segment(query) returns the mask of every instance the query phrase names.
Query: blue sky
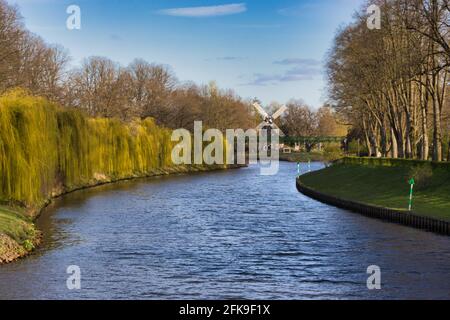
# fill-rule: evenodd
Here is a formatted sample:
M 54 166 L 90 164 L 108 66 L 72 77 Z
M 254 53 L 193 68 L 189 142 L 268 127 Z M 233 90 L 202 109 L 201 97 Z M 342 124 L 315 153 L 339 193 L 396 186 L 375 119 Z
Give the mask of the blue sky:
M 274 101 L 285 103 L 291 98 L 302 99 L 314 107 L 320 107 L 325 97 L 325 83 L 323 71 L 323 61 L 330 47 L 337 28 L 351 20 L 352 15 L 361 5 L 364 0 L 280 0 L 276 1 L 262 0 L 201 0 L 194 1 L 164 0 L 8 0 L 14 4 L 18 4 L 27 27 L 50 43 L 58 43 L 68 49 L 75 65 L 79 64 L 83 58 L 91 56 L 106 56 L 124 65 L 136 58 L 143 58 L 147 61 L 170 65 L 181 81 L 192 80 L 198 83 L 207 83 L 214 79 L 220 87 L 233 89 L 244 98 L 259 97 L 265 104 Z M 66 27 L 66 9 L 71 3 L 81 7 L 82 29 L 69 31 Z

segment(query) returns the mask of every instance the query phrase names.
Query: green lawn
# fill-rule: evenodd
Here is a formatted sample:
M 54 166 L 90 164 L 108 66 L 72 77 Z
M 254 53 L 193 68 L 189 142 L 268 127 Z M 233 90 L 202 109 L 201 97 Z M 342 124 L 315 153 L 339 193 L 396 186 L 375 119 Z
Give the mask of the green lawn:
M 37 232 L 34 225 L 29 218 L 26 217 L 21 210 L 17 209 L 12 209 L 4 206 L 0 206 L 0 234 L 5 234 L 17 242 L 18 244 L 30 249 L 29 247 L 35 239 Z
M 410 187 L 408 183 L 411 170 L 410 166 L 396 166 L 392 167 L 384 166 L 351 165 L 345 164 L 337 164 L 328 168 L 302 176 L 300 180 L 307 186 L 317 191 L 336 196 L 345 199 L 380 206 L 407 211 Z M 446 220 L 450 220 L 450 165 L 449 168 L 434 168 L 432 177 L 428 179 L 427 186 L 415 191 L 413 211 L 418 214 Z

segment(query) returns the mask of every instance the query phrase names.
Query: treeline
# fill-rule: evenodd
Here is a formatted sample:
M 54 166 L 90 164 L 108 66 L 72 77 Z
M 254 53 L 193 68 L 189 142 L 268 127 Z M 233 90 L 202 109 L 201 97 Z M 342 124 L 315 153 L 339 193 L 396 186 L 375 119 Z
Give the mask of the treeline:
M 326 105 L 316 110 L 313 109 L 302 101 L 300 100 L 291 100 L 286 104 L 287 110 L 280 120 L 280 128 L 287 136 L 296 137 L 346 137 L 349 128 L 330 106 Z M 282 106 L 279 105 L 275 105 L 271 107 L 275 111 Z
M 12 88 L 19 87 L 27 88 L 35 94 L 49 97 L 55 100 L 59 100 L 62 94 L 61 87 L 64 77 L 64 71 L 68 61 L 67 53 L 61 48 L 57 46 L 49 46 L 39 37 L 27 31 L 24 27 L 22 23 L 17 9 L 8 5 L 5 0 L 0 0 L 0 94 Z
M 194 121 L 203 121 L 203 128 L 215 128 L 223 131 L 233 128 L 247 129 L 256 127 L 262 120 L 252 106 L 252 101 L 242 99 L 231 90 L 221 90 L 213 81 L 207 85 L 198 85 L 192 82 L 180 82 L 169 66 L 150 63 L 138 58 L 125 67 L 105 57 L 90 57 L 84 60 L 80 66 L 74 69 L 69 69 L 69 54 L 62 47 L 49 45 L 24 27 L 18 9 L 7 4 L 6 0 L 0 0 L 0 95 L 16 88 L 23 88 L 33 95 L 43 97 L 64 107 L 77 109 L 94 118 L 114 118 L 126 123 L 139 119 L 152 118 L 158 126 L 175 129 L 184 128 L 193 131 Z M 298 100 L 292 100 L 287 104 L 288 110 L 277 123 L 288 136 L 345 136 L 347 127 L 342 125 L 343 121 L 328 106 L 316 111 Z M 273 103 L 268 108 L 274 113 L 281 105 Z
M 85 60 L 81 68 L 71 71 L 65 84 L 65 94 L 62 104 L 86 110 L 90 116 L 111 118 L 118 117 L 125 121 L 137 117 L 143 119 L 150 117 L 156 120 L 157 124 L 170 128 L 185 128 L 191 130 L 195 121 L 203 121 L 204 127 L 224 130 L 228 128 L 248 128 L 254 124 L 250 103 L 243 100 L 232 91 L 220 90 L 214 82 L 204 86 L 199 86 L 193 83 L 179 83 L 168 67 L 161 65 L 152 64 L 140 59 L 134 60 L 126 69 L 106 58 L 98 57 L 92 57 Z
M 63 48 L 46 44 L 42 39 L 26 30 L 22 22 L 17 8 L 7 4 L 5 0 L 0 0 L 0 94 L 17 87 L 25 88 L 34 95 L 45 97 L 64 106 L 83 110 L 91 117 L 118 118 L 126 122 L 136 118 L 144 119 L 150 117 L 159 125 L 170 128 L 181 128 L 192 129 L 195 120 L 204 122 L 204 126 L 218 129 L 235 128 L 248 128 L 255 125 L 255 118 L 249 101 L 244 101 L 231 90 L 221 90 L 213 83 L 203 86 L 199 86 L 193 83 L 180 83 L 168 66 L 152 64 L 138 58 L 128 66 L 124 67 L 104 57 L 92 57 L 85 60 L 80 68 L 68 70 L 69 55 Z
M 450 160 L 448 148 L 450 127 L 450 102 L 448 94 L 449 86 L 450 47 L 449 43 L 450 29 L 450 19 L 449 0 L 373 0 L 364 7 L 351 24 L 341 29 L 336 36 L 334 46 L 329 55 L 328 67 L 329 93 L 336 110 L 354 129 L 355 136 L 365 142 L 372 156 L 380 157 L 430 159 L 435 161 Z M 367 25 L 367 7 L 375 3 L 381 10 L 381 28 L 372 30 Z

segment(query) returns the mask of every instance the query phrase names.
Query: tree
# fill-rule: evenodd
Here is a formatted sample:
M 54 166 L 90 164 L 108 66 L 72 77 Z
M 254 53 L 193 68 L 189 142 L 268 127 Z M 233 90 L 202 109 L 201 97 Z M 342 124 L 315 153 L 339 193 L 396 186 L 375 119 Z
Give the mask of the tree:
M 17 85 L 16 75 L 20 65 L 21 49 L 22 40 L 26 33 L 20 20 L 17 8 L 9 6 L 4 0 L 0 0 L 0 92 L 3 92 Z
M 132 99 L 134 104 L 133 108 L 137 111 L 141 118 L 152 117 L 157 120 L 158 123 L 163 124 L 167 122 L 165 118 L 168 114 L 169 106 L 168 104 L 170 95 L 171 95 L 177 82 L 176 78 L 167 67 L 160 65 L 152 64 L 140 59 L 136 59 L 127 68 L 131 75 L 132 79 Z
M 61 47 L 55 46 L 48 46 L 41 38 L 28 32 L 22 24 L 20 16 L 16 7 L 9 6 L 5 1 L 0 0 L 0 93 L 15 87 L 22 87 L 27 89 L 32 93 L 44 96 L 52 100 L 61 102 L 62 96 L 64 75 L 68 59 L 68 55 Z
M 84 109 L 92 116 L 107 117 L 116 117 L 124 119 L 129 118 L 130 108 L 129 85 L 130 75 L 117 64 L 107 58 L 97 57 L 91 57 L 84 61 L 82 67 L 73 71 L 69 79 L 69 83 L 70 99 L 72 106 Z
M 43 40 L 35 35 L 27 34 L 23 39 L 23 43 L 21 49 L 21 57 L 20 66 L 16 75 L 17 79 L 16 85 L 27 88 L 34 94 L 44 96 L 53 101 L 61 101 L 62 97 L 62 88 L 64 84 L 64 75 L 68 61 L 68 55 L 64 49 L 58 46 L 47 46 Z
M 332 108 L 328 106 L 321 107 L 316 113 L 317 123 L 317 135 L 324 137 L 343 137 L 347 135 L 348 131 L 348 127 L 340 123 L 337 116 Z
M 287 109 L 282 119 L 282 124 L 281 128 L 284 133 L 289 136 L 298 137 L 311 137 L 315 135 L 317 131 L 317 118 L 315 113 L 311 110 L 312 109 L 300 100 L 292 100 L 286 105 Z
M 385 156 L 428 159 L 430 146 L 429 141 L 430 131 L 429 126 L 430 116 L 432 120 L 432 154 L 435 161 L 442 161 L 442 110 L 447 89 L 446 85 L 448 78 L 448 64 L 445 52 L 445 45 L 438 49 L 439 39 L 448 38 L 448 29 L 443 28 L 448 20 L 448 6 L 443 6 L 445 1 L 431 0 L 413 1 L 414 7 L 409 1 L 399 0 L 379 0 L 375 2 L 380 6 L 383 13 L 382 30 L 369 30 L 366 25 L 367 16 L 364 9 L 352 24 L 340 30 L 336 38 L 328 60 L 328 72 L 330 101 L 341 116 L 356 127 L 361 127 L 368 150 L 374 156 Z M 426 10 L 419 14 L 410 8 Z M 415 21 L 415 27 L 411 27 L 411 21 Z

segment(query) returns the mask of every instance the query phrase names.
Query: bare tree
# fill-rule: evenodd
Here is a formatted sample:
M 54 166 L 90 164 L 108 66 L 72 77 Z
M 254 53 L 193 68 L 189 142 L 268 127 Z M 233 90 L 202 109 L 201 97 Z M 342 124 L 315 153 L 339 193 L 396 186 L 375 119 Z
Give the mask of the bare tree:
M 26 33 L 20 20 L 20 17 L 17 8 L 9 6 L 4 0 L 0 0 L 0 93 L 17 85 L 16 75 L 20 65 L 21 49 L 22 40 Z
M 368 149 L 373 156 L 388 156 L 404 158 L 417 158 L 428 159 L 429 149 L 429 119 L 432 115 L 432 140 L 433 160 L 438 161 L 442 160 L 442 136 L 441 113 L 447 89 L 448 70 L 444 50 L 438 50 L 438 42 L 423 33 L 443 28 L 445 15 L 442 5 L 432 20 L 425 19 L 423 15 L 428 15 L 428 11 L 418 16 L 416 12 L 411 11 L 411 4 L 402 0 L 377 0 L 377 4 L 382 7 L 383 19 L 381 30 L 369 30 L 366 26 L 366 18 L 365 11 L 355 18 L 353 23 L 339 32 L 329 58 L 328 69 L 331 102 L 336 106 L 336 110 L 355 126 L 361 127 Z M 444 2 L 435 0 L 414 2 L 417 9 L 435 8 Z M 410 26 L 410 21 L 421 17 L 420 32 Z M 446 37 L 446 33 L 440 33 L 442 37 Z
M 68 55 L 63 48 L 56 46 L 49 46 L 40 38 L 31 34 L 27 34 L 23 39 L 21 49 L 21 53 L 20 66 L 16 73 L 17 85 L 28 89 L 35 94 L 45 96 L 51 100 L 62 101 L 61 93 L 65 72 L 68 61 Z
M 86 110 L 91 116 L 110 117 L 115 117 L 127 119 L 129 115 L 129 100 L 126 87 L 129 82 L 130 77 L 124 69 L 120 68 L 120 66 L 107 58 L 97 57 L 92 57 L 85 60 L 81 68 L 74 71 L 69 78 L 70 93 L 72 105 Z
M 165 118 L 168 112 L 169 105 L 168 107 L 169 98 L 172 93 L 177 82 L 175 77 L 168 67 L 160 65 L 152 64 L 140 59 L 137 59 L 131 63 L 127 69 L 130 73 L 133 81 L 132 92 L 134 108 L 142 118 L 151 117 L 155 118 L 158 122 L 162 123 L 166 122 Z

